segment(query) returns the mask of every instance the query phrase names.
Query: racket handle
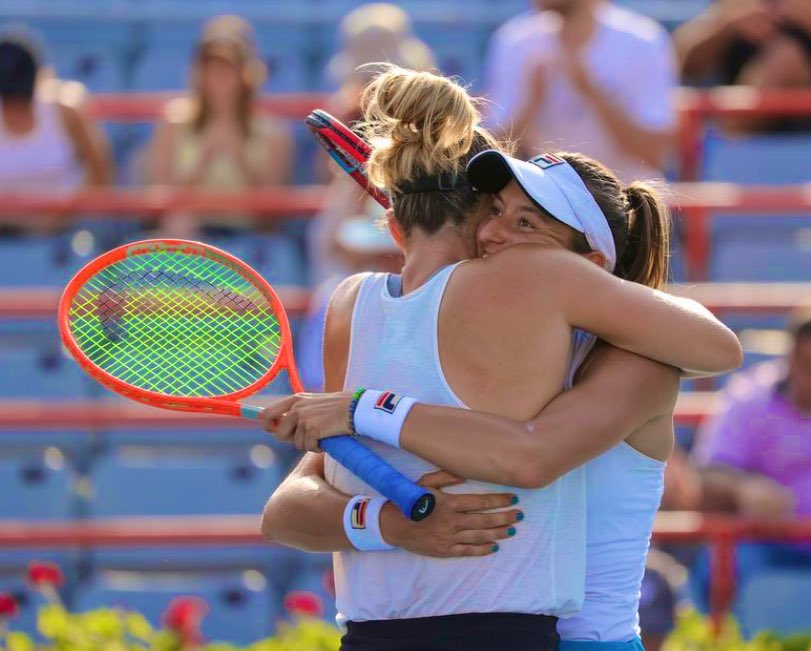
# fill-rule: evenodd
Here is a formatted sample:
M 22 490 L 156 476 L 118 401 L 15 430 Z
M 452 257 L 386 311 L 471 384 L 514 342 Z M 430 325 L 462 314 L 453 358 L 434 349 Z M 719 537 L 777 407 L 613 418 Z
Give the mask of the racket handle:
M 435 506 L 435 498 L 432 493 L 414 483 L 354 437 L 343 435 L 320 440 L 320 447 L 339 463 L 397 506 L 405 516 L 414 521 L 422 520 L 432 513 Z M 264 408 L 242 404 L 240 407 L 243 418 L 256 419 Z
M 320 447 L 343 466 L 396 505 L 406 517 L 414 521 L 419 521 L 430 515 L 435 506 L 435 498 L 433 494 L 407 478 L 371 450 L 358 441 L 355 437 L 344 435 L 320 440 Z

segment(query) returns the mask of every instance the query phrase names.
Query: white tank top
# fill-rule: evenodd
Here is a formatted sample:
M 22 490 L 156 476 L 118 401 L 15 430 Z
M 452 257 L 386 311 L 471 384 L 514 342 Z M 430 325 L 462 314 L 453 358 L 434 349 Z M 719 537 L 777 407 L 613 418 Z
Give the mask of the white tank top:
M 640 635 L 638 611 L 641 587 L 654 519 L 658 510 L 663 490 L 665 463 L 642 454 L 627 443 L 623 442 L 585 464 L 587 485 L 587 543 L 585 600 L 579 613 L 558 622 L 557 628 L 562 640 L 627 641 Z M 575 330 L 572 361 L 567 388 L 571 387 L 573 375 L 594 344 L 594 336 Z
M 400 549 L 378 552 L 342 551 L 334 555 L 338 623 L 470 613 L 505 612 L 569 616 L 581 608 L 585 575 L 585 471 L 581 468 L 565 475 L 546 488 L 533 490 L 508 488 L 519 496 L 518 507 L 526 514 L 515 538 L 501 541 L 499 551 L 484 558 L 435 559 L 416 555 Z M 442 269 L 420 288 L 402 297 L 393 297 L 388 288 L 388 274 L 371 274 L 362 282 L 354 309 L 349 359 L 344 388 L 353 389 L 359 386 L 389 387 L 429 404 L 466 407 L 453 392 L 442 373 L 438 349 L 437 328 L 439 310 L 446 285 L 457 264 Z M 405 451 L 373 441 L 365 443 L 412 480 L 436 469 L 433 465 Z M 327 456 L 325 471 L 327 481 L 346 494 L 378 494 Z M 468 493 L 505 491 L 501 485 L 472 481 L 448 490 Z
M 11 134 L 6 131 L 0 118 L 0 191 L 59 193 L 71 192 L 80 186 L 83 180 L 83 169 L 76 157 L 72 143 L 65 129 L 56 103 L 39 100 L 34 100 L 35 124 L 32 131 L 23 135 Z

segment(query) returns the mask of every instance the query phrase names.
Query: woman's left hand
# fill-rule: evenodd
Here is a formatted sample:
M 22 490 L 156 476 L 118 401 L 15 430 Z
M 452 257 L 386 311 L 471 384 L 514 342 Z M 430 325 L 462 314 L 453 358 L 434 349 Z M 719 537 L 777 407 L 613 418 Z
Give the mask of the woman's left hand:
M 258 419 L 264 430 L 270 433 L 279 441 L 291 444 L 301 450 L 321 452 L 319 443 L 321 439 L 349 433 L 349 407 L 352 400 L 352 393 L 344 392 L 335 393 L 300 393 L 279 400 L 263 410 Z

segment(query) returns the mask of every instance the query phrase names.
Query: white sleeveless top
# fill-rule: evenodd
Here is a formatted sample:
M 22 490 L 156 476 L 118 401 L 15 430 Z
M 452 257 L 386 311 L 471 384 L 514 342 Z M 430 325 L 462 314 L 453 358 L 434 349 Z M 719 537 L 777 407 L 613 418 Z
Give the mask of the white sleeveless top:
M 619 641 L 632 640 L 640 634 L 638 613 L 641 585 L 653 524 L 663 492 L 665 463 L 642 454 L 627 443 L 623 442 L 585 464 L 587 484 L 587 544 L 585 598 L 581 611 L 573 616 L 558 622 L 557 629 L 562 640 Z M 594 345 L 594 336 L 575 330 L 572 361 L 567 388 L 571 387 L 574 372 Z
M 42 192 L 51 194 L 71 192 L 83 183 L 83 171 L 81 163 L 77 160 L 73 145 L 64 127 L 57 104 L 40 100 L 34 100 L 35 124 L 32 131 L 24 135 L 11 134 L 6 131 L 0 118 L 0 191 Z
M 585 576 L 585 471 L 577 468 L 543 489 L 508 489 L 519 496 L 518 507 L 526 514 L 515 538 L 500 541 L 500 551 L 483 558 L 436 559 L 416 555 L 401 549 L 378 552 L 342 551 L 334 555 L 338 623 L 470 613 L 505 612 L 564 616 L 574 614 L 582 605 Z M 344 388 L 388 386 L 428 404 L 465 407 L 448 384 L 441 369 L 437 337 L 438 312 L 446 285 L 457 264 L 442 269 L 416 291 L 395 299 L 388 290 L 388 274 L 371 274 L 362 282 L 354 309 L 349 359 Z M 409 478 L 416 479 L 437 467 L 411 454 L 375 441 L 364 442 Z M 374 490 L 326 456 L 326 480 L 346 494 L 377 495 Z M 465 493 L 504 492 L 504 487 L 482 482 L 470 481 L 446 490 Z

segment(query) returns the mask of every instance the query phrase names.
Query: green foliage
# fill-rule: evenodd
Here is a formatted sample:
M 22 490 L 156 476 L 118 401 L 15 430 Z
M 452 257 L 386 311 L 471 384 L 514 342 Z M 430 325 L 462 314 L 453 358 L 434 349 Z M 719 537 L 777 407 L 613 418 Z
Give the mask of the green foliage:
M 811 633 L 781 637 L 773 632 L 767 631 L 758 633 L 750 640 L 744 639 L 735 620 L 730 615 L 725 619 L 718 635 L 715 635 L 709 619 L 692 610 L 686 610 L 679 616 L 676 628 L 663 644 L 662 651 L 811 651 Z
M 278 636 L 256 642 L 244 648 L 222 642 L 200 643 L 186 643 L 173 631 L 153 628 L 143 616 L 137 613 L 115 609 L 105 608 L 78 614 L 67 612 L 61 604 L 53 603 L 41 608 L 38 617 L 38 629 L 45 642 L 38 644 L 27 635 L 20 632 L 11 632 L 4 636 L 0 632 L 0 651 L 285 651 L 334 651 L 339 648 L 340 634 L 335 627 L 322 621 L 306 618 L 280 625 Z

